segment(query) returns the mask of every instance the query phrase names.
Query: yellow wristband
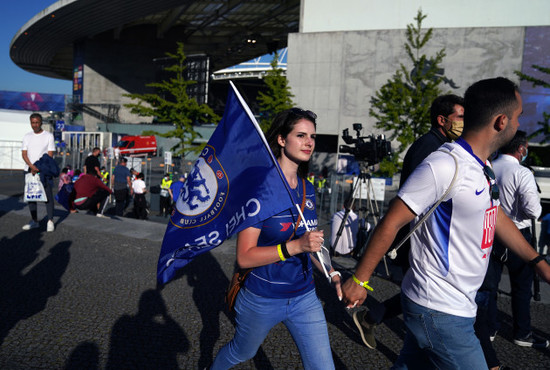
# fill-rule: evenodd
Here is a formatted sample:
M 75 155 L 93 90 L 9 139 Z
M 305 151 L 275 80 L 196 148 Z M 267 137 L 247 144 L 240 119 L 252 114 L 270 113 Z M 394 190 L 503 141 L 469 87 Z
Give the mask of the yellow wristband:
M 354 281 L 355 282 L 362 287 L 370 291 L 373 291 L 373 288 L 368 285 L 369 281 L 360 281 L 353 273 L 352 277 Z
M 279 257 L 281 261 L 285 261 L 286 259 L 283 254 L 281 246 L 281 244 L 278 244 L 277 246 L 277 250 Z

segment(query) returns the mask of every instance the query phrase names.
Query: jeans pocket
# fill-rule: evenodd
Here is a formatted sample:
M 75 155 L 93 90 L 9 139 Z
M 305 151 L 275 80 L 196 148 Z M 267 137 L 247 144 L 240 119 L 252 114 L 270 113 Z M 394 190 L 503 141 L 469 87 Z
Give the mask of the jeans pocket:
M 433 348 L 432 342 L 431 342 L 427 326 L 425 314 L 421 314 L 409 312 L 405 312 L 404 318 L 405 324 L 408 329 L 416 340 L 418 346 L 423 349 L 428 348 Z

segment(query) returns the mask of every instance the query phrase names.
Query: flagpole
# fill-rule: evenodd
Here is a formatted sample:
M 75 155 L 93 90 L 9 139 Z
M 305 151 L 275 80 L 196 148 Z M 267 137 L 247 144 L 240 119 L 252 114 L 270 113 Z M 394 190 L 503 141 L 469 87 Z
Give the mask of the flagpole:
M 307 232 L 311 231 L 306 222 L 302 212 L 299 205 L 296 203 L 291 190 L 284 176 L 276 159 L 273 154 L 269 145 L 255 117 L 252 113 L 232 81 L 229 81 L 230 85 L 231 86 L 245 111 L 254 125 L 264 144 L 269 150 L 268 151 L 275 166 L 284 184 L 291 199 L 295 205 L 302 220 L 304 220 L 304 225 Z M 328 279 L 329 275 L 323 263 L 322 257 L 320 252 L 314 252 L 316 253 L 326 277 L 327 277 Z M 304 188 L 304 192 L 306 191 Z

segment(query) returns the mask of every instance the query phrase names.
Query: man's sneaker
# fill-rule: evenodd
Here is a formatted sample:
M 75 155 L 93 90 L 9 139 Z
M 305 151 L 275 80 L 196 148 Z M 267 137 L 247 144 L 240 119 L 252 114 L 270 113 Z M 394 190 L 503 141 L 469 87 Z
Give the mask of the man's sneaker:
M 356 325 L 361 335 L 362 340 L 366 346 L 372 349 L 376 349 L 376 341 L 374 335 L 374 330 L 375 324 L 370 324 L 364 319 L 367 313 L 366 309 L 362 311 L 358 311 L 354 312 L 353 317 L 354 322 Z
M 498 331 L 496 330 L 494 330 L 490 335 L 490 341 L 493 342 L 496 337 Z
M 53 232 L 55 230 L 55 226 L 53 221 L 51 220 L 50 219 L 47 223 L 47 232 Z
M 549 347 L 549 341 L 542 338 L 536 335 L 531 332 L 526 336 L 522 338 L 516 338 L 514 339 L 514 343 L 519 346 L 536 348 L 540 349 Z
M 98 213 L 97 212 L 96 217 L 103 218 L 108 218 L 108 217 L 100 213 Z
M 33 220 L 30 221 L 30 222 L 22 227 L 23 230 L 28 230 L 32 229 L 37 228 L 39 227 L 39 223 Z

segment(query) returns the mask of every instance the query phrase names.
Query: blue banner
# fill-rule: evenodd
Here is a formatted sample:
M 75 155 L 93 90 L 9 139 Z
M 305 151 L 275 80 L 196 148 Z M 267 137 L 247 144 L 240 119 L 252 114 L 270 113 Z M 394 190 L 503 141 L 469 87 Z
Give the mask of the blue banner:
M 53 94 L 30 92 L 22 92 L 0 91 L 0 108 L 3 109 L 37 111 L 65 111 L 65 95 L 61 94 Z
M 178 269 L 184 266 L 197 256 L 219 246 L 226 239 L 242 230 L 294 206 L 285 180 L 251 112 L 231 83 L 223 117 L 195 164 L 184 184 L 164 236 L 157 268 L 157 280 L 163 284 L 171 280 Z

